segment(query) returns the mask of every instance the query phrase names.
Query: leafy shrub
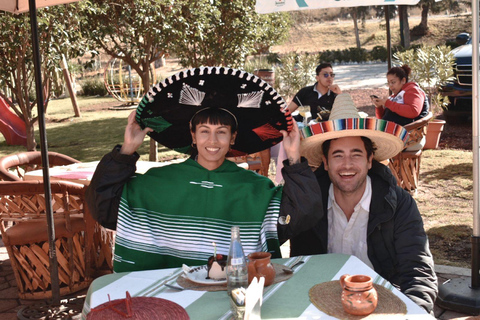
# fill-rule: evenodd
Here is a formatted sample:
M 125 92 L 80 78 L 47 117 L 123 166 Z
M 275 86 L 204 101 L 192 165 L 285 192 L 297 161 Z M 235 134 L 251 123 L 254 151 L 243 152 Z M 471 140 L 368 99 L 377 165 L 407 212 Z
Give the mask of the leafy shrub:
M 327 51 L 320 52 L 319 55 L 319 62 L 330 61 L 334 61 L 336 56 L 335 51 L 329 50 L 325 50 Z
M 387 61 L 388 57 L 388 53 L 387 49 L 383 46 L 375 46 L 370 52 L 370 59 L 374 61 Z
M 447 40 L 445 44 L 447 46 L 451 47 L 451 49 L 453 49 L 461 45 L 454 40 Z
M 353 47 L 354 48 L 349 48 L 347 52 L 346 53 L 348 57 L 348 61 L 355 62 L 363 62 L 367 61 L 367 53 L 366 49 Z
M 370 52 L 363 48 L 352 48 L 340 50 L 328 50 L 319 52 L 319 63 L 326 62 L 338 63 L 347 62 L 357 62 L 357 63 L 369 61 L 387 61 L 387 49 L 382 46 L 375 46 Z
M 86 96 L 104 96 L 108 94 L 108 92 L 105 86 L 103 79 L 97 77 L 97 78 L 86 79 L 83 83 L 82 85 L 83 95 Z
M 274 65 L 280 63 L 280 57 L 278 53 L 269 53 L 267 56 L 267 60 L 270 64 Z
M 318 56 L 313 54 L 304 54 L 300 55 L 296 53 L 290 53 L 280 57 L 281 64 L 276 70 L 275 87 L 282 97 L 291 97 L 298 92 L 297 91 L 306 86 L 312 84 L 315 80 L 315 69 L 318 63 Z

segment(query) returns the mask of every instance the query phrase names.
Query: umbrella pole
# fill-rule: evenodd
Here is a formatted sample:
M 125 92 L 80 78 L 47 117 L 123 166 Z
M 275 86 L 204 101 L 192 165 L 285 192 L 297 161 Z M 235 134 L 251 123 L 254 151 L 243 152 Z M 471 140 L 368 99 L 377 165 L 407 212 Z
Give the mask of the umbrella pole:
M 48 154 L 46 133 L 45 124 L 45 117 L 44 102 L 41 73 L 41 62 L 39 46 L 36 1 L 34 0 L 29 0 L 29 9 L 32 39 L 32 43 L 35 75 L 37 104 L 40 140 L 43 171 L 43 179 L 45 194 L 46 215 L 48 228 L 49 250 L 50 270 L 52 293 L 52 304 L 56 305 L 60 305 L 60 296 L 58 270 L 58 264 L 55 245 L 55 235 L 51 197 Z
M 389 6 L 385 4 L 384 8 L 386 24 L 386 28 L 387 46 L 387 55 L 388 69 L 389 71 L 392 66 L 391 58 L 391 38 L 390 23 L 389 10 Z
M 439 285 L 439 291 L 437 301 L 437 305 L 443 308 L 475 315 L 480 315 L 480 285 L 479 281 L 480 253 L 480 155 L 480 132 L 479 87 L 479 32 L 479 1 L 472 1 L 472 22 L 473 26 L 472 33 L 472 99 L 472 114 L 473 146 L 472 145 L 473 156 L 473 234 L 471 238 L 472 246 L 472 251 L 471 277 L 463 277 L 451 279 Z

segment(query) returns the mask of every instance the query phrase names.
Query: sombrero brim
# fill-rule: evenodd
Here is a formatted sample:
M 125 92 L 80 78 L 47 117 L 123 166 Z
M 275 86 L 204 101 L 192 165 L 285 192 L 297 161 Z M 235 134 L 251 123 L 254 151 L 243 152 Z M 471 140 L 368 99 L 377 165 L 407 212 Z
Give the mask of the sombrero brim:
M 254 153 L 268 148 L 280 142 L 283 137 L 279 130 L 291 131 L 292 127 L 292 119 L 284 100 L 270 85 L 255 75 L 240 70 L 221 67 L 202 67 L 185 70 L 174 75 L 155 86 L 147 93 L 140 103 L 137 109 L 136 119 L 142 128 L 149 127 L 155 130 L 148 135 L 162 145 L 180 152 L 189 153 L 191 148 L 191 139 L 189 123 L 194 114 L 205 107 L 223 108 L 233 113 L 238 121 L 238 131 L 235 143 L 227 156 L 234 156 Z
M 327 140 L 356 136 L 363 136 L 369 138 L 373 143 L 376 148 L 374 159 L 378 161 L 382 161 L 393 157 L 403 150 L 405 144 L 408 138 L 408 133 L 405 128 L 393 122 L 374 118 L 350 118 L 348 119 L 341 119 L 322 122 L 310 125 L 302 129 L 303 139 L 301 143 L 301 154 L 308 159 L 309 163 L 314 166 L 319 166 L 322 161 L 322 144 Z

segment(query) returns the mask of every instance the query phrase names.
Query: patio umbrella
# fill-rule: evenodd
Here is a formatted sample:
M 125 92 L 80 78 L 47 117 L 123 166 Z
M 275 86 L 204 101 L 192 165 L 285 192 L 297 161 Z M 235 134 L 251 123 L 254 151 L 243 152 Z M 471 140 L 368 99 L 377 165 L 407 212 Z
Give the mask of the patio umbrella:
M 40 8 L 54 5 L 75 2 L 79 0 L 8 0 L 0 0 L 0 10 L 20 14 L 29 11 L 32 34 L 32 43 L 34 66 L 39 127 L 41 152 L 42 156 L 43 178 L 45 193 L 47 223 L 48 227 L 49 251 L 52 293 L 52 304 L 56 305 L 60 305 L 60 296 L 58 272 L 58 265 L 55 246 L 55 235 L 51 197 L 47 140 L 45 127 L 44 106 L 44 100 L 42 87 L 41 68 L 41 60 L 39 48 L 37 15 L 37 8 Z
M 480 192 L 480 113 L 478 109 L 480 101 L 479 56 L 479 1 L 472 1 L 472 22 L 473 26 L 472 35 L 473 42 L 472 51 L 472 67 L 473 103 L 472 107 L 473 151 L 473 191 L 474 195 L 473 214 L 473 234 L 471 238 L 472 246 L 472 253 L 471 284 L 466 283 L 465 279 L 461 278 L 454 279 L 439 286 L 439 294 L 437 302 L 443 308 L 478 314 L 480 313 Z M 266 0 L 256 0 L 256 4 L 255 8 L 257 13 L 268 13 L 282 11 L 289 11 L 315 9 L 335 7 L 347 7 L 384 5 L 387 10 L 387 5 L 416 5 L 420 0 L 297 0 L 280 0 L 276 1 Z M 390 48 L 389 30 L 387 18 L 387 48 Z M 389 67 L 390 69 L 390 49 L 389 52 Z

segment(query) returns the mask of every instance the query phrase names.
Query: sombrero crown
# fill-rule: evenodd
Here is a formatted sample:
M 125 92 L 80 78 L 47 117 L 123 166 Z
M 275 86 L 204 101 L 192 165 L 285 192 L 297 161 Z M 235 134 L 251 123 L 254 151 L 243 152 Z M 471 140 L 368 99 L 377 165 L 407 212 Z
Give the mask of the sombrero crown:
M 185 70 L 174 75 L 155 86 L 144 96 L 137 109 L 136 120 L 142 128 L 149 127 L 155 130 L 148 135 L 163 145 L 180 152 L 189 153 L 191 148 L 191 139 L 189 123 L 193 115 L 206 107 L 226 109 L 236 117 L 238 124 L 237 137 L 235 143 L 227 156 L 234 156 L 254 153 L 268 148 L 280 142 L 283 138 L 280 129 L 290 131 L 292 127 L 292 119 L 284 100 L 270 85 L 255 75 L 240 70 L 221 67 L 203 67 Z
M 302 129 L 303 138 L 301 145 L 301 154 L 306 157 L 311 165 L 318 166 L 321 164 L 322 148 L 323 142 L 333 139 L 356 136 L 363 136 L 368 138 L 373 142 L 376 149 L 374 157 L 378 161 L 382 161 L 391 158 L 403 150 L 406 141 L 408 137 L 408 133 L 405 128 L 393 122 L 369 117 L 365 118 L 361 118 L 349 94 L 343 93 L 336 97 L 330 114 L 329 121 L 320 122 L 308 126 Z

